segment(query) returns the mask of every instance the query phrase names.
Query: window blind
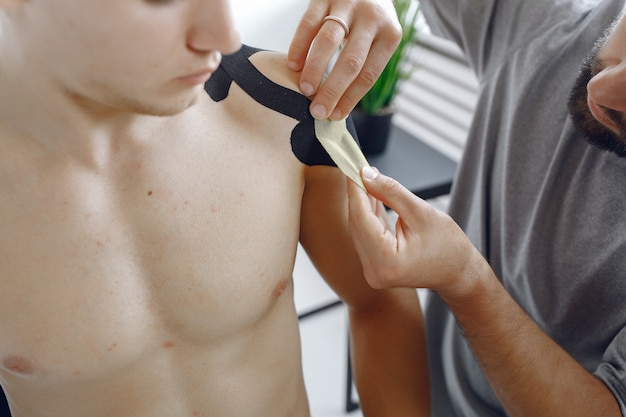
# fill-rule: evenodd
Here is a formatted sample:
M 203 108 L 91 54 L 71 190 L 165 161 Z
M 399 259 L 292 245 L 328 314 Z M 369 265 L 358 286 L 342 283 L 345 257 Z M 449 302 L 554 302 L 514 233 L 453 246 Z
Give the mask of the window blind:
M 417 64 L 417 68 L 409 79 L 404 81 L 400 86 L 399 93 L 395 100 L 396 112 L 393 122 L 429 145 L 455 160 L 460 158 L 476 103 L 478 87 L 477 79 L 466 63 L 460 50 L 453 43 L 433 35 L 426 30 L 419 33 L 419 44 L 411 52 L 410 61 Z

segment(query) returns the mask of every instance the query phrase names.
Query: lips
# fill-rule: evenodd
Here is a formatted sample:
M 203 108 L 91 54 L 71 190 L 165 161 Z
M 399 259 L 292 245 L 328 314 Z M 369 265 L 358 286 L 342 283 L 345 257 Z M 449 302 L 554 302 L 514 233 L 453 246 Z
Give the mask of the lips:
M 215 70 L 211 68 L 212 69 L 207 69 L 196 72 L 192 74 L 180 77 L 177 80 L 182 83 L 189 85 L 204 84 L 208 80 Z
M 204 84 L 217 69 L 221 62 L 221 54 L 214 52 L 216 53 L 211 53 L 209 61 L 204 68 L 196 70 L 188 75 L 181 76 L 177 80 L 182 83 L 187 85 L 191 85 Z

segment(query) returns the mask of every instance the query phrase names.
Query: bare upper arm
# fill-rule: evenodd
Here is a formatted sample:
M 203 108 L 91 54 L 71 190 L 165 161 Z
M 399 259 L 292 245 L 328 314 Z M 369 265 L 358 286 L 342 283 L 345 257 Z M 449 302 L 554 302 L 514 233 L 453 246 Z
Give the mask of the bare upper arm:
M 353 245 L 348 228 L 348 205 L 345 175 L 336 167 L 316 165 L 305 167 L 305 187 L 302 200 L 300 235 L 300 242 L 319 272 L 338 295 L 353 309 L 371 307 L 387 292 L 373 289 L 367 283 L 364 278 L 360 260 Z M 286 54 L 272 52 L 260 52 L 253 55 L 250 59 L 256 67 L 270 79 L 284 87 L 299 91 L 297 86 L 299 74 L 289 70 L 286 64 Z
M 306 181 L 302 204 L 300 234 L 300 240 L 311 260 L 324 278 L 337 294 L 353 309 L 369 308 L 376 304 L 386 291 L 376 290 L 368 285 L 364 277 L 360 261 L 349 233 L 348 224 L 348 211 L 346 185 L 346 176 L 337 168 L 324 166 L 306 167 Z

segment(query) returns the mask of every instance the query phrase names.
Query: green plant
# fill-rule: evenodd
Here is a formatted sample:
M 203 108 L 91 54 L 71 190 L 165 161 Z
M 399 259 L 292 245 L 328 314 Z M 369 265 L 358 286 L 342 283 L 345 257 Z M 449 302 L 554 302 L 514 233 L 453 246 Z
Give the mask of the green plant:
M 420 14 L 420 7 L 417 0 L 395 0 L 393 1 L 402 30 L 402 37 L 398 46 L 381 74 L 372 87 L 361 100 L 358 105 L 364 113 L 375 114 L 379 113 L 384 109 L 390 106 L 396 94 L 400 82 L 410 77 L 416 66 L 408 62 L 409 54 L 412 48 L 417 42 L 417 30 L 416 26 L 418 18 Z

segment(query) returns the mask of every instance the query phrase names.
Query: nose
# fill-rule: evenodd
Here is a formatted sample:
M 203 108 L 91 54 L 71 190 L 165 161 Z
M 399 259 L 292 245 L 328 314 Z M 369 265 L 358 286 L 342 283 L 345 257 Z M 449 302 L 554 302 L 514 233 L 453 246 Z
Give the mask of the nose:
M 236 52 L 241 46 L 240 34 L 235 27 L 233 16 L 229 1 L 217 0 L 199 0 L 196 7 L 192 11 L 191 21 L 193 22 L 187 34 L 187 47 L 191 50 L 198 53 L 206 53 L 212 51 L 218 51 L 226 55 Z
M 599 105 L 617 111 L 622 112 L 626 112 L 626 61 L 617 61 L 606 64 L 597 74 L 592 77 L 587 86 L 589 98 Z

